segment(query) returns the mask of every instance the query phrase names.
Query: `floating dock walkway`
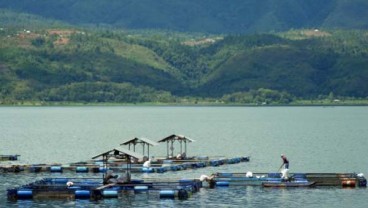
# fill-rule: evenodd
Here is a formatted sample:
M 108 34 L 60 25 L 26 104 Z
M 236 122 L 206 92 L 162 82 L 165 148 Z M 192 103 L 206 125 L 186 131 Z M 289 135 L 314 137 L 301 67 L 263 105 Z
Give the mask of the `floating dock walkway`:
M 244 173 L 216 173 L 210 183 L 210 187 L 222 186 L 253 186 L 276 187 L 288 187 L 289 184 L 290 187 L 321 186 L 349 187 L 351 188 L 360 187 L 367 187 L 367 181 L 363 174 L 349 173 L 290 173 L 290 183 L 284 183 L 287 182 L 283 180 L 280 173 L 254 173 L 250 174 Z
M 60 173 L 66 172 L 85 173 L 104 173 L 108 170 L 119 171 L 125 170 L 126 162 L 109 162 L 108 165 L 110 167 L 104 167 L 102 162 L 96 162 L 94 163 L 77 163 L 64 165 L 60 164 L 44 164 L 22 165 L 6 165 L 0 166 L 0 172 L 7 173 L 17 173 L 22 172 L 37 173 L 41 172 Z M 168 171 L 179 171 L 183 170 L 210 167 L 210 166 L 215 167 L 219 166 L 224 165 L 236 164 L 242 162 L 250 162 L 250 157 L 219 158 L 215 159 L 210 159 L 207 157 L 198 157 L 193 160 L 163 160 L 158 163 L 151 164 L 151 167 L 142 167 L 142 164 L 131 164 L 131 172 L 136 173 L 164 173 Z

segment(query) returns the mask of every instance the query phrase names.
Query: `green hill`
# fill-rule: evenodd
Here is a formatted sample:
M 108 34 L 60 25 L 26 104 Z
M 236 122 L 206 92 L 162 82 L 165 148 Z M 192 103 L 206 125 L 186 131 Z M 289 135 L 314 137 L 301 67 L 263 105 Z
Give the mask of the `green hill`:
M 320 99 L 325 98 L 364 99 L 368 98 L 368 32 L 364 30 L 291 30 L 287 32 L 246 35 L 205 36 L 198 34 L 180 33 L 150 30 L 136 31 L 99 28 L 82 28 L 32 15 L 16 13 L 3 10 L 0 14 L 1 25 L 0 30 L 0 97 L 1 103 L 36 102 L 180 102 L 187 100 L 221 100 L 227 102 L 266 103 L 289 103 L 296 99 Z
M 267 88 L 281 91 L 285 91 L 297 96 L 304 97 L 315 97 L 319 95 L 325 95 L 331 92 L 343 96 L 349 96 L 364 97 L 367 95 L 368 85 L 365 83 L 368 77 L 367 40 L 365 39 L 366 33 L 335 32 L 325 37 L 314 38 L 312 37 L 300 40 L 282 39 L 277 36 L 273 37 L 274 41 L 270 41 L 271 36 L 253 36 L 258 39 L 257 44 L 252 46 L 243 43 L 244 48 L 241 52 L 233 56 L 215 69 L 213 73 L 209 74 L 200 90 L 202 92 L 213 92 L 213 95 L 220 95 L 230 93 L 236 91 L 248 91 L 252 89 Z M 224 39 L 224 42 L 238 42 L 238 45 L 245 41 L 252 39 L 252 37 L 246 36 L 241 37 L 235 37 L 236 41 Z
M 88 25 L 109 26 L 130 29 L 166 29 L 184 32 L 229 33 L 233 34 L 278 31 L 286 31 L 290 29 L 307 28 L 313 28 L 368 29 L 368 24 L 368 2 L 364 0 L 322 0 L 316 1 L 294 0 L 233 0 L 229 1 L 219 0 L 138 0 L 111 0 L 107 1 L 93 0 L 85 0 L 81 1 L 75 0 L 38 0 L 34 1 L 26 0 L 19 0 L 15 1 L 0 1 L 0 7 L 18 12 L 30 13 L 44 17 L 63 21 L 75 25 Z

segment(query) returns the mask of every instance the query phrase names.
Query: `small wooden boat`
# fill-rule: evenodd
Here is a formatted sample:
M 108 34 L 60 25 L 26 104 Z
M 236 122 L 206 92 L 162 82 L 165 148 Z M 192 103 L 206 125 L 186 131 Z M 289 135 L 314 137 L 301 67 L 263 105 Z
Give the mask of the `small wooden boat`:
M 315 186 L 316 182 L 296 181 L 288 181 L 282 182 L 284 181 L 279 182 L 273 181 L 269 181 L 267 182 L 263 182 L 262 185 L 264 187 L 274 187 L 279 188 L 296 187 L 311 187 Z
M 14 161 L 19 159 L 17 158 L 21 155 L 0 155 L 0 161 Z

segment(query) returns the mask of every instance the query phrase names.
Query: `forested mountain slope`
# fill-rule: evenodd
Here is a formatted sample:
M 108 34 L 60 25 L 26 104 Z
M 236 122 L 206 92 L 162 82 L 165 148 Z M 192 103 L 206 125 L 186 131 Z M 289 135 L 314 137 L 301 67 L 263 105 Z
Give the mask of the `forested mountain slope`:
M 301 28 L 319 28 L 368 29 L 368 1 L 364 0 L 320 0 L 316 1 L 294 0 L 233 0 L 229 1 L 219 0 L 113 0 L 106 1 L 96 0 L 21 0 L 13 1 L 1 0 L 0 8 L 10 9 L 14 11 L 35 14 L 46 18 L 50 18 L 78 25 L 109 25 L 114 27 L 130 29 L 166 29 L 185 32 L 230 33 L 246 33 L 278 31 Z
M 42 17 L 5 10 L 0 10 L 0 97 L 1 103 L 11 103 L 21 101 L 60 102 L 175 102 L 185 99 L 217 99 L 233 102 L 246 102 L 250 103 L 268 101 L 288 103 L 296 99 L 317 99 L 326 97 L 367 99 L 368 94 L 368 32 L 364 30 L 322 30 L 314 29 L 292 30 L 287 32 L 244 35 L 212 35 L 204 36 L 199 34 L 166 32 L 153 30 L 135 31 L 115 29 L 80 27 L 63 22 L 47 19 Z

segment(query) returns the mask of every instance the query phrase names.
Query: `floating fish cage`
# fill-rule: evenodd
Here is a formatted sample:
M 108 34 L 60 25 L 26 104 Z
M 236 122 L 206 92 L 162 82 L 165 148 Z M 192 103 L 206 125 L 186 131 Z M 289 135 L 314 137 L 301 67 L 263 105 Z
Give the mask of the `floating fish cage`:
M 211 187 L 241 186 L 252 186 L 275 187 L 304 187 L 325 186 L 348 187 L 352 188 L 359 187 L 367 187 L 367 181 L 363 174 L 349 173 L 291 173 L 288 181 L 281 178 L 281 173 L 216 173 L 213 179 L 210 183 Z
M 49 198 L 85 199 L 90 200 L 99 200 L 107 198 L 118 198 L 129 192 L 136 194 L 144 193 L 151 194 L 155 194 L 159 198 L 182 199 L 180 200 L 186 199 L 196 192 L 202 187 L 202 183 L 198 180 L 187 179 L 183 179 L 175 181 L 157 181 L 145 182 L 142 180 L 132 180 L 128 183 L 102 185 L 101 179 L 91 178 L 46 178 L 17 188 L 12 188 L 7 190 L 7 196 L 9 200 L 16 201 L 14 200 Z
M 30 172 L 35 173 L 41 172 L 60 173 L 66 172 L 85 173 L 105 173 L 109 170 L 117 171 L 121 171 L 126 169 L 126 163 L 118 162 L 120 163 L 108 163 L 108 168 L 103 166 L 102 162 L 98 161 L 94 163 L 80 163 L 67 165 L 57 164 L 48 165 L 46 164 L 20 165 L 4 166 L 0 166 L 0 171 L 6 173 Z M 170 171 L 180 171 L 190 169 L 194 169 L 208 167 L 210 166 L 215 167 L 227 164 L 236 164 L 242 162 L 249 162 L 251 158 L 247 157 L 239 157 L 229 158 L 213 159 L 209 160 L 207 156 L 203 156 L 191 161 L 163 160 L 158 164 L 154 164 L 150 167 L 144 167 L 140 164 L 131 164 L 131 172 L 138 173 L 164 173 Z

